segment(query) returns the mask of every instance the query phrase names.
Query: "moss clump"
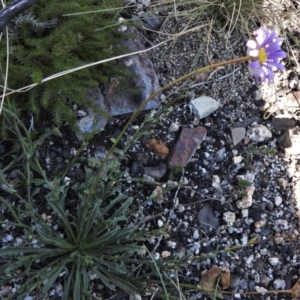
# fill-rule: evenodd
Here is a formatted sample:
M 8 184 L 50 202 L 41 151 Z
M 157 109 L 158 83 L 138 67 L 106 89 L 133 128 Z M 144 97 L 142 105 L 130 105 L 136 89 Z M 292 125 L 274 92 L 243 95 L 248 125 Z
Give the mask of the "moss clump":
M 122 6 L 122 0 L 71 0 L 51 0 L 47 1 L 41 1 L 32 7 L 29 11 L 15 19 L 10 25 L 9 47 L 10 47 L 9 65 L 8 88 L 17 89 L 35 82 L 39 82 L 45 77 L 76 67 L 117 55 L 125 51 L 120 47 L 112 47 L 123 41 L 125 37 L 113 24 L 117 24 L 117 11 L 110 8 Z M 37 117 L 44 111 L 51 113 L 57 126 L 64 121 L 74 125 L 76 118 L 70 104 L 80 105 L 84 103 L 92 105 L 91 99 L 83 95 L 90 87 L 106 84 L 111 77 L 123 76 L 127 73 L 113 62 L 81 70 L 44 83 L 25 93 L 14 93 L 6 100 L 19 107 L 23 111 L 29 108 Z M 7 57 L 5 40 L 3 37 L 0 46 L 0 71 L 2 79 L 0 84 L 3 85 Z M 93 13 L 64 16 L 65 14 L 80 13 L 89 11 L 99 11 Z

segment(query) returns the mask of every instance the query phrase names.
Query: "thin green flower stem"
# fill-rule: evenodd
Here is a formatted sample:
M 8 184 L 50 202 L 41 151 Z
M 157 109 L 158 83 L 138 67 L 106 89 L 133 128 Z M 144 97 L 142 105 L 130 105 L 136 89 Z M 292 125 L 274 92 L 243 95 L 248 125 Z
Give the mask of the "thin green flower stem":
M 13 119 L 13 124 L 15 128 L 17 135 L 18 136 L 22 146 L 24 155 L 25 155 L 24 159 L 25 159 L 26 181 L 27 195 L 27 199 L 30 203 L 31 201 L 31 188 L 30 167 L 28 153 L 30 154 L 30 158 L 33 154 L 32 151 L 33 149 L 25 143 L 23 142 L 22 135 L 19 129 L 19 123 L 23 128 L 23 124 L 18 122 L 14 117 Z M 30 143 L 31 145 L 32 143 L 32 142 L 28 133 L 27 134 L 27 130 L 25 130 L 25 133 Z
M 39 159 L 35 156 L 34 159 L 34 161 L 38 169 L 40 174 L 46 182 L 47 178 L 48 177 L 46 177 L 44 169 L 41 167 Z M 64 178 L 66 177 L 61 177 Z
M 200 73 L 200 74 L 215 68 L 231 64 L 245 62 L 253 59 L 251 56 L 246 56 L 244 57 L 237 58 L 230 60 L 226 61 L 217 63 L 197 69 L 171 82 L 165 86 L 150 95 L 137 109 L 131 116 L 119 135 L 114 141 L 114 142 L 103 161 L 99 169 L 92 188 L 94 191 L 96 188 L 96 186 L 99 181 L 105 165 L 107 163 L 108 159 L 113 152 L 116 146 L 130 125 L 133 121 L 141 112 L 148 102 L 164 91 L 168 89 L 174 85 L 180 82 L 188 79 L 195 75 Z
M 11 222 L 8 223 L 4 221 L 0 221 L 0 225 L 6 225 L 25 228 L 27 229 L 30 228 L 30 227 L 21 223 L 17 223 Z
M 68 165 L 65 169 L 65 170 L 62 176 L 60 177 L 63 179 L 65 178 L 67 174 L 70 170 L 73 165 L 74 165 L 78 158 L 86 147 L 87 147 L 88 144 L 87 141 L 84 141 L 81 146 L 79 150 L 78 149 L 75 155 L 72 160 L 68 163 Z

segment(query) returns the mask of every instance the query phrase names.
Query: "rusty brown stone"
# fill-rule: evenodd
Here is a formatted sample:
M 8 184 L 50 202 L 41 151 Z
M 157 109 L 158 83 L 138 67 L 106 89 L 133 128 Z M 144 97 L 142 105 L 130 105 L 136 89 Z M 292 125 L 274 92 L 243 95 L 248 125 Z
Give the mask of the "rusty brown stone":
M 200 126 L 193 128 L 183 128 L 176 144 L 170 155 L 169 160 L 169 166 L 172 168 L 176 167 L 180 167 L 184 168 L 190 161 L 193 155 L 204 139 L 205 139 L 207 131 L 205 127 Z

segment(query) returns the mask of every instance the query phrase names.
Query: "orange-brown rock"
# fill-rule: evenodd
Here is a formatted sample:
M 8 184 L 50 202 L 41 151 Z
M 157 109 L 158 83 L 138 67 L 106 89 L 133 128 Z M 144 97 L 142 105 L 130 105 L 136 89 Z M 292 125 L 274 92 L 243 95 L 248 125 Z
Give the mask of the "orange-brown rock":
M 169 154 L 169 149 L 163 141 L 159 139 L 154 138 L 150 138 L 145 144 L 145 147 L 149 150 L 154 152 L 157 155 L 163 159 L 165 159 Z

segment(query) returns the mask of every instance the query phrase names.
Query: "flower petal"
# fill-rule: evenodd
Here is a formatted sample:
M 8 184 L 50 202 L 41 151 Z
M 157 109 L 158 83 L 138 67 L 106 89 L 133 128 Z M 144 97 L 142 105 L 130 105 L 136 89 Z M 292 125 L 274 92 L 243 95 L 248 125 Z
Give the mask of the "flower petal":
M 257 49 L 253 50 L 250 50 L 248 54 L 249 55 L 253 57 L 258 57 L 259 54 L 259 50 L 255 50 Z
M 251 40 L 247 41 L 247 42 L 246 46 L 251 49 L 256 49 L 257 45 L 256 41 L 252 40 Z
M 269 31 L 267 36 L 263 41 L 260 46 L 263 47 L 264 47 L 269 44 L 272 43 L 274 43 L 274 39 L 276 39 L 276 32 L 274 31 Z
M 249 63 L 250 68 L 257 69 L 257 68 L 261 68 L 261 65 L 259 61 L 257 60 L 255 60 Z
M 278 69 L 281 71 L 283 71 L 285 66 L 283 64 L 276 62 L 272 62 L 270 63 L 269 64 L 269 65 Z

